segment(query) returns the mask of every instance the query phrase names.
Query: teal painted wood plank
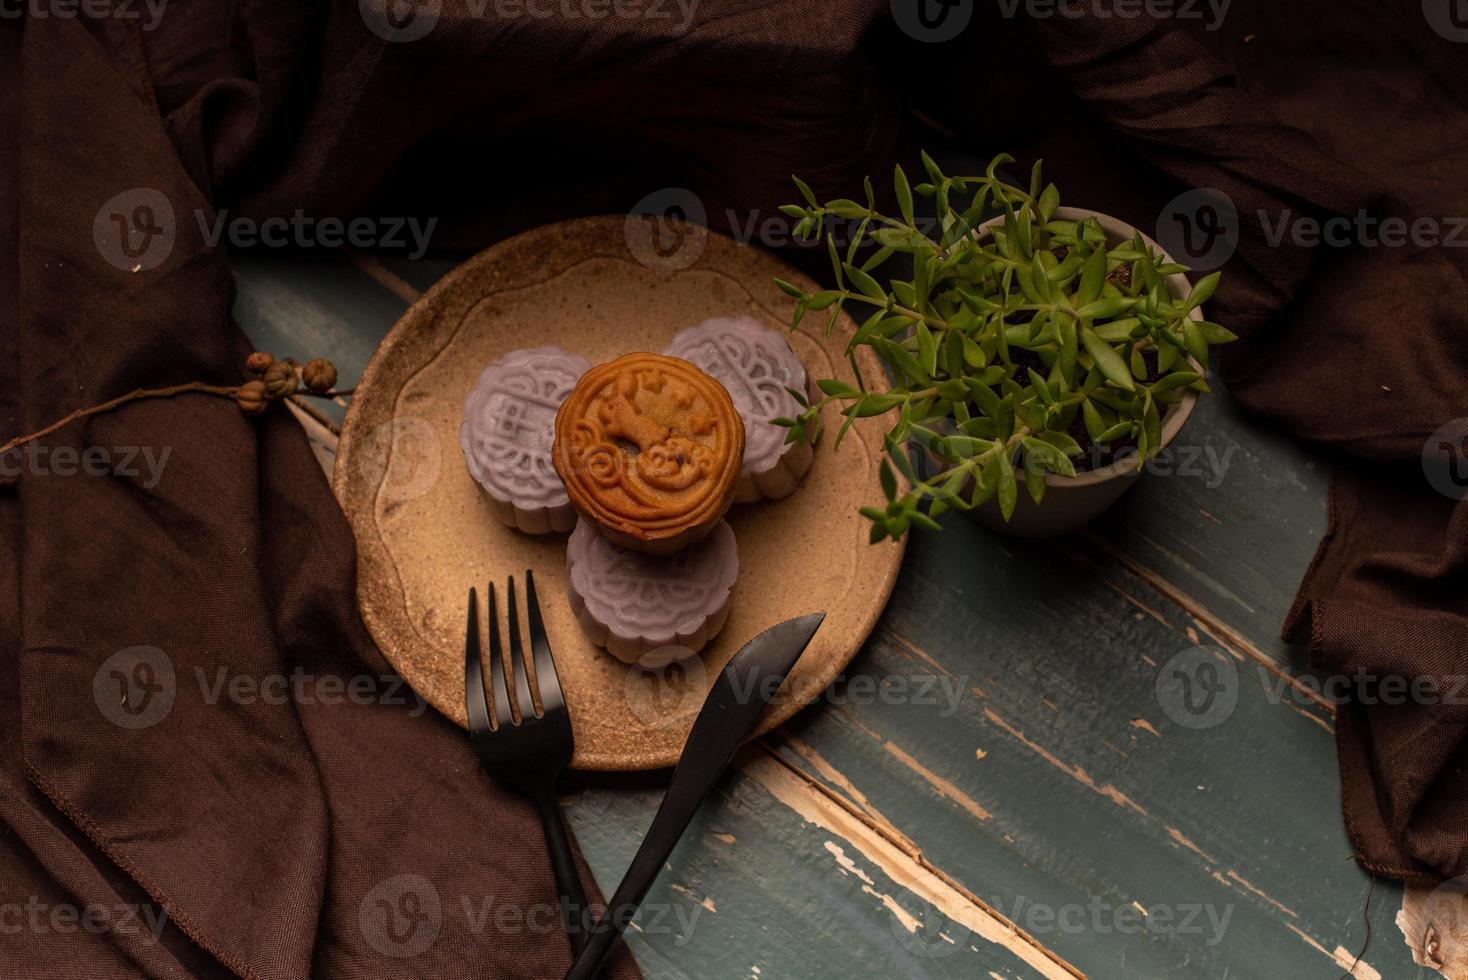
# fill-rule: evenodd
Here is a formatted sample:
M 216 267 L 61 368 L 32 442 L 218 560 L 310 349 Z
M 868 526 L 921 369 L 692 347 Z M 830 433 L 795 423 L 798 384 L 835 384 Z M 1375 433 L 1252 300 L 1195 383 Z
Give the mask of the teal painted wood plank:
M 960 517 L 947 520 L 943 534 L 915 538 L 884 623 L 852 671 L 912 690 L 933 674 L 965 694 L 956 704 L 829 705 L 786 726 L 781 752 L 910 837 L 928 858 L 1002 912 L 1101 907 L 1103 926 L 1071 930 L 1017 918 L 1036 938 L 1092 976 L 1340 976 L 1336 950 L 1355 952 L 1364 937 L 1360 916 L 1369 881 L 1354 865 L 1339 818 L 1330 714 L 1311 702 L 1280 696 L 1278 675 L 1221 651 L 1190 617 L 1102 553 L 1073 554 L 1080 543 L 1024 543 L 995 537 Z M 1210 660 L 1237 678 L 1235 707 L 1205 729 L 1166 699 L 1180 688 L 1167 680 L 1170 660 L 1198 645 L 1215 647 Z M 1378 886 L 1373 904 L 1374 944 L 1364 961 L 1388 977 L 1421 977 L 1391 925 L 1401 891 Z M 1180 934 L 1122 933 L 1115 919 L 1134 902 L 1172 914 L 1228 915 L 1227 929 Z
M 1148 573 L 1184 594 L 1187 602 L 1239 632 L 1260 653 L 1296 672 L 1309 672 L 1302 653 L 1280 639 L 1282 623 L 1327 524 L 1328 465 L 1323 458 L 1252 419 L 1217 382 L 1215 395 L 1205 397 L 1175 442 L 1138 485 L 1087 532 L 1118 550 Z
M 337 367 L 342 388 L 356 382 L 379 341 L 402 312 L 405 303 L 338 254 L 306 258 L 247 253 L 234 256 L 231 261 L 237 292 L 233 315 L 258 349 L 303 361 L 318 356 L 330 357 Z M 311 403 L 339 425 L 345 414 L 345 407 L 314 398 Z
M 958 927 L 940 928 L 941 919 L 868 860 L 844 837 L 806 823 L 754 779 L 740 773 L 727 777 L 697 818 L 649 895 L 635 931 L 634 952 L 648 978 L 750 978 L 754 980 L 827 977 L 950 978 L 1043 976 L 1009 950 Z M 599 879 L 610 886 L 619 879 L 640 842 L 641 833 L 661 797 L 661 788 L 628 791 L 595 785 L 580 795 L 569 817 Z M 671 933 L 659 923 L 691 921 L 687 934 Z M 919 923 L 912 932 L 902 922 Z

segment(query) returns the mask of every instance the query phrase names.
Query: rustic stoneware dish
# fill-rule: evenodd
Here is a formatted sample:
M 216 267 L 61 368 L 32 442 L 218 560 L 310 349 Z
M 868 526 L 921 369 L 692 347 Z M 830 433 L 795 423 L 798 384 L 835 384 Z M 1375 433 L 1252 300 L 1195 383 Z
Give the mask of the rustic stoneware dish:
M 757 632 L 796 615 L 821 610 L 830 614 L 761 723 L 769 731 L 819 696 L 854 656 L 871 631 L 894 584 L 904 550 L 900 544 L 867 545 L 868 525 L 856 510 L 877 494 L 883 420 L 859 421 L 836 453 L 826 436 L 801 487 L 786 500 L 735 506 L 726 517 L 736 533 L 741 569 L 728 622 L 711 645 L 674 672 L 650 673 L 628 667 L 591 643 L 574 617 L 565 584 L 565 535 L 532 537 L 500 524 L 463 462 L 457 437 L 464 395 L 484 366 L 510 349 L 553 344 L 600 364 L 630 351 L 661 351 L 679 330 L 715 316 L 749 315 L 777 330 L 788 331 L 789 303 L 771 282 L 776 276 L 814 289 L 808 278 L 769 254 L 698 227 L 649 218 L 601 217 L 544 226 L 501 243 L 462 264 L 414 304 L 391 330 L 362 375 L 340 439 L 333 484 L 358 540 L 359 604 L 366 624 L 386 657 L 428 702 L 463 726 L 463 613 L 468 589 L 532 569 L 576 734 L 575 767 L 590 770 L 642 770 L 673 766 L 706 693 L 729 658 Z M 812 314 L 788 340 L 812 374 L 839 377 L 854 324 L 843 316 L 831 337 L 823 336 L 824 320 Z M 885 374 L 867 348 L 858 349 L 867 382 L 885 387 Z

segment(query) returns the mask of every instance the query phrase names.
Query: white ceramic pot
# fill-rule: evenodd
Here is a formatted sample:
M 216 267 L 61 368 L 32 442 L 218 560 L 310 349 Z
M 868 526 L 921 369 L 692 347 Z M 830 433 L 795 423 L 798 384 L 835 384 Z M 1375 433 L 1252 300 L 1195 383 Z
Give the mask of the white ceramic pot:
M 1041 503 L 1037 506 L 1021 482 L 1017 505 L 1009 521 L 1005 522 L 996 499 L 968 512 L 972 518 L 985 527 L 1007 535 L 1028 538 L 1049 538 L 1085 526 L 1102 513 L 1141 477 L 1142 473 L 1133 457 L 1071 477 L 1049 474 L 1046 480 L 1046 492 Z M 1078 221 L 1093 217 L 1097 219 L 1110 244 L 1114 246 L 1133 239 L 1139 230 L 1115 217 L 1083 209 L 1062 207 L 1056 210 L 1056 219 Z M 1169 408 L 1162 420 L 1161 432 L 1162 446 L 1166 447 L 1175 439 L 1194 409 L 1199 393 L 1187 389 L 1180 401 Z M 1177 273 L 1167 277 L 1167 285 L 1174 298 L 1185 298 L 1193 286 L 1185 274 Z M 1157 242 L 1142 233 L 1142 239 L 1165 263 L 1174 261 Z M 1003 216 L 984 222 L 975 232 L 981 236 L 990 227 L 1003 222 Z M 1200 306 L 1189 314 L 1196 320 L 1205 319 Z M 972 484 L 964 492 L 972 492 Z

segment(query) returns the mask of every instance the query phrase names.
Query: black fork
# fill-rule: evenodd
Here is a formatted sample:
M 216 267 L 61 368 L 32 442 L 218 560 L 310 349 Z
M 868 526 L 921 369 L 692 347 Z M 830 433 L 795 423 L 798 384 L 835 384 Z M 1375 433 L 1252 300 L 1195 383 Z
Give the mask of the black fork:
M 574 952 L 580 952 L 589 939 L 585 928 L 587 901 L 573 856 L 555 790 L 560 776 L 572 759 L 574 744 L 570 719 L 540 612 L 532 573 L 526 570 L 527 616 L 541 710 L 536 713 L 522 645 L 514 578 L 508 581 L 508 626 L 511 681 L 507 684 L 494 586 L 491 582 L 487 588 L 489 653 L 494 712 L 491 720 L 482 671 L 477 594 L 470 588 L 465 657 L 466 704 L 472 743 L 484 769 L 496 780 L 518 789 L 536 804 L 542 820 L 556 883 L 564 904 L 565 925 Z M 514 711 L 508 687 L 514 685 Z

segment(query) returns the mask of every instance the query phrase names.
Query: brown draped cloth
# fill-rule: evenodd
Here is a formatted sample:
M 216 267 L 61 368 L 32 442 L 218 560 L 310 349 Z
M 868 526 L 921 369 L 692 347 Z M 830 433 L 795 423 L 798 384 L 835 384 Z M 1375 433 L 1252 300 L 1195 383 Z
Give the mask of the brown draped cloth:
M 37 462 L 8 461 L 0 514 L 0 976 L 33 978 L 230 976 L 276 980 L 343 977 L 546 978 L 570 965 L 541 831 L 531 805 L 482 774 L 462 732 L 398 688 L 356 614 L 353 538 L 299 427 L 282 409 L 247 419 L 228 398 L 196 394 L 130 404 L 46 436 Z M 133 389 L 191 382 L 237 384 L 249 345 L 229 317 L 234 293 L 226 255 L 203 235 L 219 215 L 358 215 L 416 148 L 429 147 L 465 198 L 514 203 L 521 186 L 502 173 L 536 174 L 540 154 L 574 153 L 583 173 L 630 168 L 648 153 L 733 198 L 773 195 L 793 168 L 845 183 L 886 164 L 893 102 L 878 98 L 857 42 L 885 5 L 851 0 L 802 11 L 798 38 L 779 29 L 792 3 L 703 3 L 685 30 L 666 19 L 497 17 L 495 7 L 444 0 L 433 33 L 410 44 L 383 40 L 353 2 L 174 2 L 150 29 L 141 3 L 107 5 L 117 15 L 0 19 L 0 412 L 6 439 Z M 172 247 L 121 267 L 106 203 L 122 194 L 114 213 L 172 233 Z M 111 474 L 84 475 L 58 451 L 106 450 Z M 287 678 L 305 696 L 266 697 L 273 679 Z M 140 447 L 167 461 L 158 478 L 137 460 Z M 162 197 L 174 218 L 135 209 Z M 624 955 L 609 975 L 624 980 L 637 972 Z M 367 684 L 363 696 L 342 695 L 353 678 Z M 218 692 L 243 678 L 245 697 Z
M 1221 374 L 1238 400 L 1269 423 L 1329 450 L 1333 463 L 1328 529 L 1283 628 L 1285 638 L 1303 642 L 1317 671 L 1350 681 L 1336 724 L 1345 822 L 1359 863 L 1372 872 L 1408 880 L 1435 881 L 1468 874 L 1468 502 L 1468 286 L 1468 19 L 1452 16 L 1448 0 L 1234 0 L 1220 23 L 1208 2 L 1172 5 L 1193 17 L 1101 16 L 1090 1 L 1044 18 L 976 16 L 970 41 L 981 48 L 937 112 L 948 127 L 979 136 L 996 121 L 1022 157 L 1043 157 L 1067 200 L 1115 214 L 1150 232 L 1183 210 L 1195 225 L 1197 253 L 1209 262 L 1202 205 L 1213 204 L 1214 228 L 1234 227 L 1238 240 L 1209 313 L 1242 336 L 1220 354 Z M 1334 217 L 1334 245 L 1311 240 Z M 1399 233 L 1421 219 L 1429 222 L 1415 242 Z M 1225 198 L 1238 221 L 1217 220 Z M 983 99 L 966 97 L 988 79 Z M 1400 221 L 1386 239 L 1382 220 Z
M 441 0 L 434 29 L 416 42 L 385 41 L 354 2 L 173 2 L 149 31 L 136 19 L 57 16 L 0 21 L 0 420 L 15 435 L 139 386 L 237 381 L 248 344 L 229 318 L 232 288 L 225 257 L 200 231 L 219 216 L 396 214 L 383 202 L 411 200 L 454 227 L 435 240 L 484 245 L 496 220 L 514 227 L 585 209 L 626 210 L 642 193 L 679 182 L 700 192 L 716 225 L 726 205 L 764 210 L 788 200 L 792 171 L 829 196 L 847 195 L 890 162 L 901 136 L 896 101 L 943 102 L 987 145 L 1044 148 L 1069 197 L 1147 226 L 1163 202 L 1188 188 L 1217 188 L 1237 205 L 1240 242 L 1213 308 L 1243 339 L 1223 362 L 1229 385 L 1259 415 L 1335 452 L 1330 531 L 1289 623 L 1323 670 L 1456 678 L 1468 668 L 1468 509 L 1428 486 L 1417 460 L 1430 433 L 1468 412 L 1464 249 L 1271 246 L 1257 214 L 1456 216 L 1468 213 L 1464 46 L 1430 29 L 1416 0 L 1236 0 L 1220 31 L 1149 20 L 977 15 L 965 38 L 944 46 L 872 47 L 888 12 L 884 0 L 703 0 L 686 26 L 673 19 L 499 17 L 493 5 Z M 355 613 L 352 538 L 296 424 L 279 412 L 247 420 L 226 399 L 191 395 L 133 404 L 46 437 L 47 452 L 102 447 L 117 467 L 110 476 L 77 475 L 55 458 L 7 468 L 0 507 L 0 928 L 0 975 L 38 977 L 556 977 L 569 959 L 556 927 L 496 928 L 496 908 L 533 912 L 555 898 L 531 807 L 482 776 L 460 731 L 397 692 Z M 1378 873 L 1427 880 L 1468 873 L 1463 705 L 1352 706 L 1338 718 L 1345 814 L 1360 861 Z M 104 203 L 144 188 L 169 202 L 175 239 L 162 261 L 134 271 L 107 260 Z M 209 697 L 220 676 L 259 682 L 298 672 L 317 681 L 368 678 L 374 699 Z M 141 447 L 169 457 L 157 481 L 123 456 Z M 1061 103 L 1079 111 L 1075 130 L 1053 124 Z M 953 65 L 970 69 L 967 86 L 941 85 Z M 992 45 L 989 58 L 964 58 L 971 43 Z M 1020 85 L 1024 62 L 1046 67 Z

